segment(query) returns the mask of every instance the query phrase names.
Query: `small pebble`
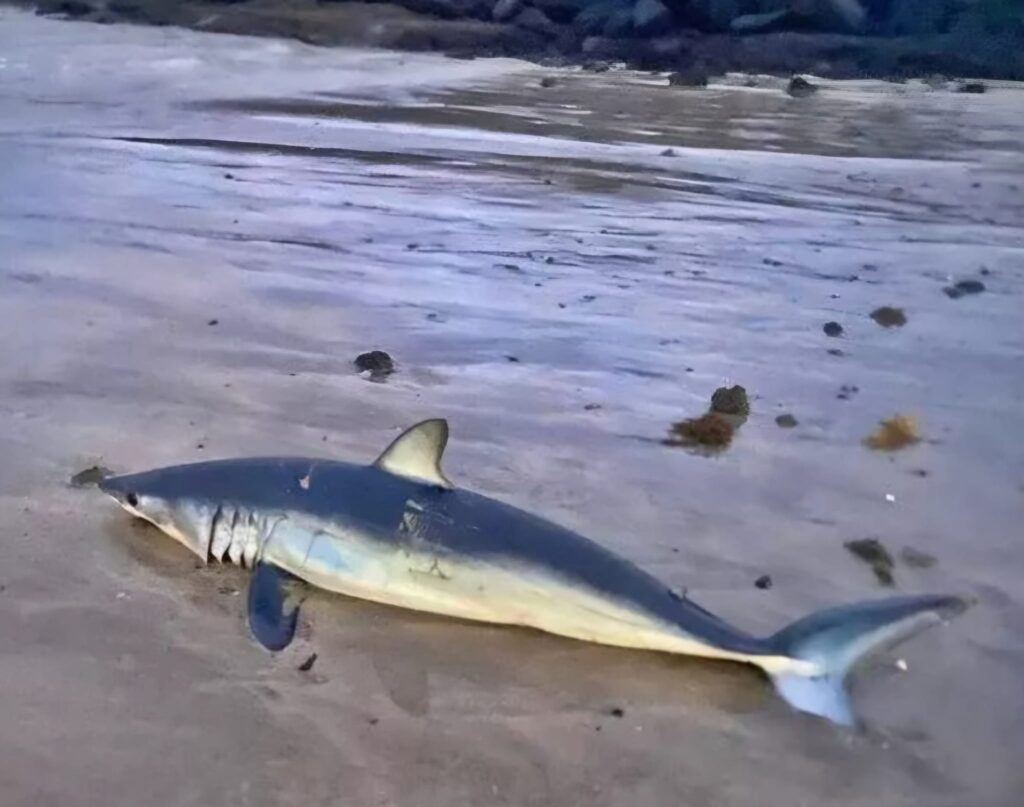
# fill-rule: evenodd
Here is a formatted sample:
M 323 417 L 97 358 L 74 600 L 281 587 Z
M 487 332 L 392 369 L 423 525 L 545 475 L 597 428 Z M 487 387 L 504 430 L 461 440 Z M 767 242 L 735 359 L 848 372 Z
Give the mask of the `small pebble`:
M 318 657 L 318 654 L 314 652 L 298 667 L 298 671 L 306 672 L 310 671 L 313 667 Z
M 830 337 L 839 337 L 843 332 L 843 327 L 838 322 L 830 321 L 823 325 L 823 330 L 826 335 Z
M 777 425 L 782 428 L 795 428 L 798 424 L 797 419 L 791 414 L 779 414 L 775 419 Z
M 770 575 L 764 574 L 756 579 L 754 584 L 756 588 L 763 590 L 767 590 L 772 588 L 773 582 Z

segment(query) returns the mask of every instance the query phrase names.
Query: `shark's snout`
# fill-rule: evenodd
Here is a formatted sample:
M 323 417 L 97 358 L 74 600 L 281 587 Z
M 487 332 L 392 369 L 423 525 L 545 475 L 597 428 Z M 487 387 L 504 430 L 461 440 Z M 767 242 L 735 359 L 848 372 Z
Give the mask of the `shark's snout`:
M 131 479 L 121 476 L 113 476 L 102 479 L 98 484 L 98 488 L 103 492 L 115 499 L 122 506 L 126 505 L 133 508 L 137 508 L 139 504 L 139 498 L 137 493 L 133 491 L 128 483 Z

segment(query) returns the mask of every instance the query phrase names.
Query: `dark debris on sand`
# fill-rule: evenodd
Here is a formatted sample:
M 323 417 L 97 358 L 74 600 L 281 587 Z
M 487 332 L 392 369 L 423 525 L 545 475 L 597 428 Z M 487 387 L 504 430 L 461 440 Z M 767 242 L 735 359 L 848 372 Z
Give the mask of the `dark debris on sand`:
M 830 321 L 823 325 L 823 330 L 826 335 L 830 337 L 840 337 L 843 333 L 843 327 L 838 322 Z
M 100 465 L 93 465 L 75 474 L 70 478 L 69 482 L 72 487 L 81 488 L 94 486 L 107 477 L 113 475 L 112 470 Z
M 737 430 L 745 422 L 750 411 L 749 399 L 746 390 L 741 386 L 735 384 L 732 388 L 721 387 L 715 390 L 708 411 L 698 417 L 685 419 L 671 425 L 669 437 L 663 442 L 667 445 L 679 446 L 716 451 L 721 450 L 729 446 Z
M 890 306 L 882 306 L 871 312 L 870 317 L 879 325 L 884 328 L 901 327 L 907 323 L 907 318 L 903 309 Z
M 891 555 L 878 538 L 866 538 L 848 541 L 844 543 L 845 548 L 858 558 L 870 566 L 880 584 L 884 586 L 892 586 L 894 582 L 893 573 L 894 563 Z
M 371 380 L 377 381 L 382 380 L 394 372 L 394 361 L 389 354 L 381 350 L 374 350 L 358 355 L 354 361 L 355 365 L 360 372 L 369 372 Z
M 717 449 L 725 448 L 730 444 L 735 433 L 736 428 L 728 418 L 713 412 L 708 412 L 701 416 L 677 422 L 672 426 L 668 443 L 672 445 L 679 445 L 700 446 Z
M 952 299 L 956 299 L 970 295 L 979 294 L 987 289 L 982 281 L 971 279 L 958 281 L 954 285 L 943 288 L 943 292 Z

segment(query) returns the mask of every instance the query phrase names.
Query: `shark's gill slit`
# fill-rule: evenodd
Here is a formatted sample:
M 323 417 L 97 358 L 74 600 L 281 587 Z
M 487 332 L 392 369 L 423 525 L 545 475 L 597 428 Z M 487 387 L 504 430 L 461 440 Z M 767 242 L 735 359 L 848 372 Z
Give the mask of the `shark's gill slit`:
M 221 522 L 223 517 L 223 505 L 218 505 L 211 519 L 209 532 L 207 540 L 207 561 L 215 559 L 213 552 L 214 545 L 217 529 Z

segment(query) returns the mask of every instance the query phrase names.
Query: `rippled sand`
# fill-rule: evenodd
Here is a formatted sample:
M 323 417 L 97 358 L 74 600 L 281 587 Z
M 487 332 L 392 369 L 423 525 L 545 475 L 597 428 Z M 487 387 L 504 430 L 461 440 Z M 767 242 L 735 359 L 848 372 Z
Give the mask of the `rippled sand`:
M 1024 513 L 1024 126 L 1021 88 L 1006 85 L 976 97 L 921 85 L 827 84 L 811 99 L 788 99 L 774 80 L 749 89 L 742 76 L 689 92 L 652 75 L 556 73 L 512 61 L 459 61 L 153 29 L 64 24 L 0 10 L 0 703 L 0 800 L 5 805 L 551 804 L 566 805 L 1013 805 L 1024 790 L 1018 754 L 1024 742 L 1024 572 L 1019 523 Z M 900 651 L 910 670 L 878 669 L 860 678 L 855 697 L 869 730 L 853 735 L 787 709 L 755 672 L 736 666 L 599 648 L 524 631 L 469 625 L 322 595 L 307 603 L 304 638 L 274 658 L 247 637 L 242 570 L 196 567 L 183 548 L 127 520 L 95 491 L 69 488 L 68 477 L 96 461 L 121 471 L 240 453 L 299 453 L 368 460 L 404 425 L 433 414 L 451 419 L 447 472 L 460 483 L 541 513 L 602 541 L 741 626 L 766 633 L 815 607 L 887 593 L 842 542 L 871 536 L 936 555 L 939 565 L 921 570 L 896 561 L 896 590 L 974 593 L 980 604 L 949 627 L 926 634 Z M 661 444 L 672 421 L 702 413 L 715 387 L 740 383 L 752 394 L 752 414 L 727 451 L 711 458 Z M 915 414 L 926 439 L 895 454 L 868 451 L 861 439 L 894 413 Z M 390 351 L 399 371 L 382 385 L 356 375 L 351 359 L 372 347 Z M 907 325 L 885 330 L 868 316 L 883 304 L 905 309 Z M 942 288 L 967 277 L 984 280 L 984 293 L 951 300 Z M 831 319 L 845 328 L 839 339 L 821 331 Z M 774 422 L 785 411 L 799 420 L 790 430 Z M 309 674 L 296 669 L 314 651 L 319 657 Z

